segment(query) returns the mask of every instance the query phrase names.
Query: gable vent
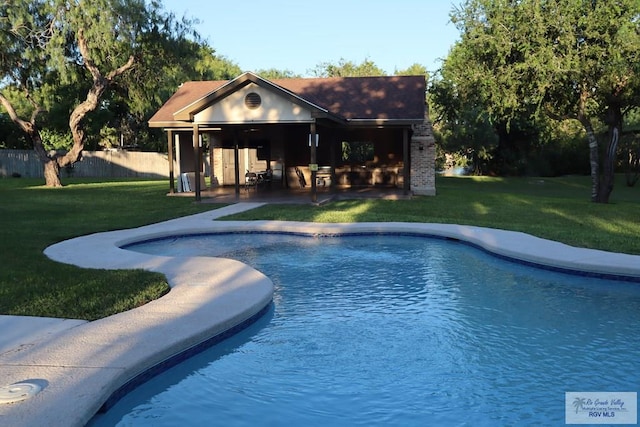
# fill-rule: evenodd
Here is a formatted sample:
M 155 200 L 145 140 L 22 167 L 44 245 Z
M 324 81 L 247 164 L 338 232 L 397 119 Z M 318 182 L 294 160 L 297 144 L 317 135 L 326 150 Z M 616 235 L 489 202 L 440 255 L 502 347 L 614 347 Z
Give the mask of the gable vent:
M 250 92 L 252 93 L 247 94 L 244 101 L 245 102 L 245 106 L 250 109 L 256 109 L 260 107 L 261 103 L 261 99 L 260 95 L 254 92 Z

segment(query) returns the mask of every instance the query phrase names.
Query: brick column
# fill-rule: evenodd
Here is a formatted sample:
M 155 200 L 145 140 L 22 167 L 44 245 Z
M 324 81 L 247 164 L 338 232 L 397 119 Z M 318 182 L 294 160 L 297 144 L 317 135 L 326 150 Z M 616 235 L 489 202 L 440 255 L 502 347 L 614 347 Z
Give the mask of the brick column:
M 435 159 L 436 155 L 435 144 L 435 140 L 429 116 L 428 106 L 425 106 L 425 119 L 423 123 L 418 125 L 412 125 L 412 129 L 413 133 L 411 137 L 410 144 L 411 168 L 410 173 L 411 179 L 410 181 L 412 193 L 418 195 L 436 195 L 435 180 Z

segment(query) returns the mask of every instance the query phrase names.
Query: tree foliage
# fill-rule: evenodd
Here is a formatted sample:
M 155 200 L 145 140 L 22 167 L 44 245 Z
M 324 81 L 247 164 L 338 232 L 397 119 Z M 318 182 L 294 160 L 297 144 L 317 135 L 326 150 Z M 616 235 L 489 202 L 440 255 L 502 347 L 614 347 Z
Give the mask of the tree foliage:
M 317 77 L 363 77 L 382 76 L 386 75 L 385 71 L 381 69 L 370 59 L 365 59 L 362 63 L 357 64 L 352 61 L 347 61 L 342 58 L 336 64 L 329 62 L 323 62 L 317 65 L 312 71 L 313 75 Z
M 613 174 L 619 137 L 626 112 L 638 106 L 640 101 L 640 3 L 636 0 L 622 0 L 614 2 L 593 0 L 468 0 L 451 16 L 463 35 L 445 65 L 456 69 L 452 90 L 472 94 L 471 99 L 487 113 L 492 123 L 504 121 L 508 130 L 512 123 L 525 119 L 533 121 L 542 114 L 557 120 L 576 119 L 583 127 L 588 139 L 593 189 L 592 201 L 607 202 L 613 187 Z M 609 137 L 602 164 L 595 128 L 598 120 L 607 125 Z
M 395 70 L 394 75 L 401 76 L 411 76 L 424 75 L 428 79 L 429 74 L 428 71 L 424 65 L 418 63 L 414 63 L 407 68 L 399 70 L 397 69 Z
M 175 90 L 183 81 L 198 78 L 227 78 L 239 69 L 224 58 L 216 57 L 213 50 L 200 40 L 198 34 L 192 30 L 192 21 L 165 12 L 158 1 L 130 0 L 42 0 L 23 2 L 13 1 L 0 3 L 0 66 L 2 73 L 0 88 L 0 101 L 10 117 L 27 135 L 44 165 L 47 185 L 59 186 L 59 168 L 78 161 L 86 144 L 101 134 L 113 137 L 113 132 L 128 129 L 135 135 L 143 134 L 145 121 Z M 40 133 L 40 121 L 44 121 L 54 134 L 60 131 L 65 120 L 73 138 L 73 144 L 66 154 L 46 151 Z
M 255 72 L 262 77 L 270 80 L 283 79 L 296 78 L 300 78 L 301 76 L 288 69 L 283 70 L 279 70 L 275 68 L 271 68 L 269 69 L 259 69 Z
M 341 58 L 337 63 L 331 62 L 320 62 L 310 72 L 316 77 L 322 78 L 335 77 L 371 77 L 388 76 L 387 72 L 376 65 L 375 62 L 367 58 L 358 64 L 358 63 Z M 300 78 L 300 76 L 289 70 L 280 70 L 272 68 L 259 70 L 256 72 L 263 77 L 270 79 Z M 395 70 L 394 75 L 402 76 L 423 75 L 428 79 L 428 72 L 425 66 L 418 63 L 415 63 L 403 70 Z

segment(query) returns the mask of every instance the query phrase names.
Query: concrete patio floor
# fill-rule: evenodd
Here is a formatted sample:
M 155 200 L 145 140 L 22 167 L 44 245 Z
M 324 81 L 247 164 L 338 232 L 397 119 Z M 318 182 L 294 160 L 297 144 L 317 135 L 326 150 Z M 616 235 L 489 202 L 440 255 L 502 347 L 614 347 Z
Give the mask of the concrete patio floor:
M 206 188 L 201 193 L 202 203 L 229 203 L 246 202 L 288 204 L 323 204 L 331 201 L 344 200 L 378 199 L 395 200 L 404 200 L 412 198 L 411 194 L 404 194 L 404 189 L 388 187 L 337 188 L 333 189 L 318 187 L 316 201 L 312 201 L 310 188 L 282 188 L 258 186 L 246 189 L 240 186 L 238 193 L 232 185 L 224 187 Z M 170 196 L 195 198 L 194 192 L 174 193 Z

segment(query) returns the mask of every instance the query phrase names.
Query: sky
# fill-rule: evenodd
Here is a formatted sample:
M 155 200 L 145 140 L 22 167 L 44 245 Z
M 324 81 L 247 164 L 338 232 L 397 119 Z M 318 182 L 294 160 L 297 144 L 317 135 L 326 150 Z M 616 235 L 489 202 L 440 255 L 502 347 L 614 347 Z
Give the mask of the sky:
M 441 62 L 459 36 L 458 31 L 449 20 L 449 13 L 460 1 L 438 0 L 337 0 L 306 1 L 296 0 L 233 0 L 229 1 L 177 0 L 162 0 L 165 10 L 173 12 L 178 17 L 196 18 L 201 22 L 194 27 L 215 50 L 217 55 L 223 56 L 235 63 L 244 71 L 268 69 L 288 70 L 305 77 L 313 77 L 312 70 L 322 63 L 338 63 L 341 59 L 359 64 L 366 60 L 372 61 L 389 75 L 417 63 L 425 66 L 430 73 L 440 68 Z

